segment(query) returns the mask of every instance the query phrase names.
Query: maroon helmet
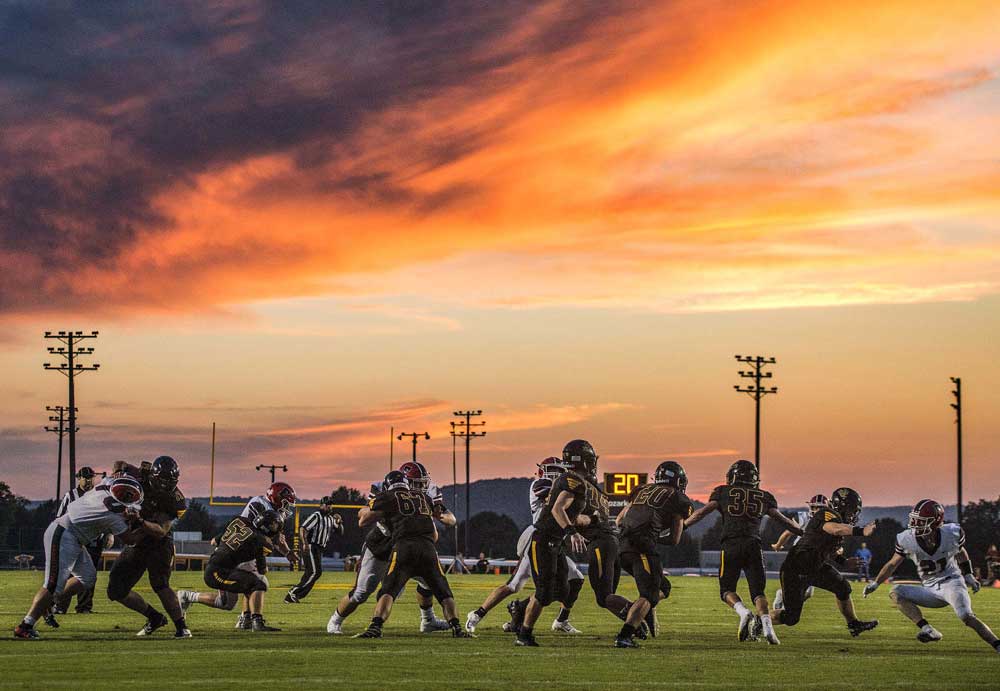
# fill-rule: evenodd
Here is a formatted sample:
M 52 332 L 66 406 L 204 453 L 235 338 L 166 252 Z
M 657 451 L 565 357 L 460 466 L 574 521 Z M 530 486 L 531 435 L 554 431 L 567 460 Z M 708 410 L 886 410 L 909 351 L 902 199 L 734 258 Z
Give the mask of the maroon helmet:
M 828 505 L 829 501 L 825 495 L 818 494 L 809 499 L 807 504 L 810 515 L 815 514 L 820 509 Z
M 107 486 L 107 490 L 111 496 L 114 506 L 113 510 L 119 509 L 138 508 L 142 503 L 144 496 L 142 485 L 136 480 L 130 477 L 114 478 Z
M 266 498 L 276 511 L 288 511 L 293 510 L 297 501 L 297 496 L 294 490 L 289 484 L 282 482 L 274 482 L 268 489 L 266 493 Z
M 424 465 L 415 461 L 409 461 L 400 466 L 399 471 L 404 475 L 408 482 L 411 489 L 422 491 L 426 492 L 430 484 L 430 479 L 428 474 Z
M 557 478 L 564 473 L 567 469 L 560 457 L 548 457 L 542 461 L 537 466 L 537 477 L 540 479 L 546 478 L 552 480 Z
M 908 528 L 913 529 L 916 536 L 925 536 L 930 534 L 944 523 L 944 510 L 941 504 L 931 499 L 923 499 L 917 503 L 909 515 Z

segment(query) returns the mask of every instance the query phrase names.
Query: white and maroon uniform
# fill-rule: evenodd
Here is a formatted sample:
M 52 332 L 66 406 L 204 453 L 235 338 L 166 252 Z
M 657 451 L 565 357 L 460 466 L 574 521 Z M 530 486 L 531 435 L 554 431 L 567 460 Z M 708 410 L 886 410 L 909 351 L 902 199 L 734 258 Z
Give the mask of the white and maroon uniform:
M 961 620 L 972 615 L 971 602 L 963 576 L 955 558 L 964 549 L 965 535 L 963 530 L 958 524 L 946 523 L 939 530 L 939 543 L 933 553 L 927 552 L 912 528 L 897 534 L 895 554 L 910 558 L 916 565 L 923 585 L 894 585 L 892 591 L 919 606 L 933 608 L 951 606 Z
M 506 585 L 512 592 L 519 592 L 531 577 L 531 570 L 530 561 L 527 557 L 527 551 L 530 546 L 532 536 L 535 531 L 534 523 L 538 520 L 548 499 L 553 482 L 550 478 L 538 478 L 532 482 L 529 492 L 529 499 L 532 516 L 532 524 L 526 527 L 517 541 L 518 565 Z M 568 580 L 583 579 L 583 576 L 575 562 L 567 556 Z
M 267 511 L 272 510 L 277 513 L 283 522 L 289 518 L 292 514 L 292 510 L 287 509 L 283 510 L 276 509 L 266 497 L 265 495 L 259 495 L 249 500 L 247 504 L 241 512 L 240 516 L 248 519 L 252 522 Z M 236 568 L 253 573 L 259 576 L 267 584 L 266 569 L 258 568 L 258 563 L 256 559 L 241 563 Z
M 61 594 L 69 577 L 74 575 L 89 589 L 96 583 L 96 568 L 85 546 L 107 533 L 118 535 L 128 531 L 129 525 L 124 515 L 125 507 L 113 499 L 106 483 L 102 483 L 67 505 L 66 512 L 50 524 L 46 530 L 43 538 L 46 557 L 44 585 L 54 596 Z

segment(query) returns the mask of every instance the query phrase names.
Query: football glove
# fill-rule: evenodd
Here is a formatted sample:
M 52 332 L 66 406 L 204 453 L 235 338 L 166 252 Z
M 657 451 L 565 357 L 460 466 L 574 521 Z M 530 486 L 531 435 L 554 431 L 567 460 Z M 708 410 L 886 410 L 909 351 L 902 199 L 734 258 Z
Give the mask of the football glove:
M 864 589 L 863 594 L 864 598 L 866 598 L 872 593 L 877 590 L 880 584 L 874 581 L 867 584 Z
M 974 575 L 970 574 L 965 574 L 964 579 L 967 586 L 971 588 L 973 593 L 978 593 L 981 587 L 980 582 L 976 579 Z

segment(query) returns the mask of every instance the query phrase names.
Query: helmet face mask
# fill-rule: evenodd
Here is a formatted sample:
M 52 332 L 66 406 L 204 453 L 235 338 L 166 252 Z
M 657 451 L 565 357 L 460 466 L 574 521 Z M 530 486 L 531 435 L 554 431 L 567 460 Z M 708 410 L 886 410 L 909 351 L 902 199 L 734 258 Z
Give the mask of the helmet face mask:
M 829 501 L 825 495 L 817 494 L 812 497 L 807 504 L 810 515 L 813 515 L 822 508 L 828 506 Z
M 290 511 L 294 508 L 297 501 L 297 496 L 294 490 L 289 484 L 282 482 L 274 482 L 267 491 L 266 497 L 276 511 Z
M 135 509 L 140 507 L 144 497 L 142 486 L 139 482 L 130 477 L 120 477 L 112 480 L 108 486 L 109 493 L 114 502 L 126 509 Z
M 279 535 L 283 526 L 283 522 L 277 512 L 272 510 L 267 510 L 255 519 L 253 523 L 255 527 L 267 536 L 273 538 Z
M 688 485 L 688 479 L 685 470 L 680 464 L 675 461 L 665 461 L 658 466 L 654 474 L 654 482 L 658 484 L 663 484 L 677 488 L 682 492 L 685 492 Z
M 410 489 L 410 485 L 406 476 L 400 470 L 393 470 L 386 475 L 383 481 L 383 491 L 388 491 L 398 489 Z
M 834 491 L 828 506 L 838 513 L 844 522 L 851 525 L 855 525 L 860 516 L 862 508 L 862 501 L 861 497 L 854 489 L 843 487 Z
M 729 485 L 741 485 L 755 487 L 759 487 L 759 473 L 755 465 L 751 461 L 741 459 L 732 464 L 727 472 L 726 478 Z
M 429 488 L 430 484 L 430 479 L 425 467 L 419 462 L 410 461 L 403 464 L 399 470 L 406 478 L 409 488 L 414 490 L 426 492 Z
M 563 462 L 568 468 L 585 476 L 597 479 L 597 462 L 599 457 L 590 442 L 580 439 L 575 439 L 566 444 L 563 450 L 562 457 Z
M 557 457 L 549 457 L 538 464 L 538 470 L 537 475 L 539 479 L 547 479 L 553 481 L 566 472 L 567 468 L 563 463 L 561 459 Z
M 170 492 L 176 489 L 180 473 L 178 465 L 172 457 L 166 456 L 160 456 L 153 461 L 150 471 L 150 485 L 157 490 L 164 492 Z
M 913 530 L 915 535 L 922 537 L 930 535 L 944 523 L 944 508 L 937 502 L 930 499 L 924 499 L 917 503 L 909 515 L 908 527 Z

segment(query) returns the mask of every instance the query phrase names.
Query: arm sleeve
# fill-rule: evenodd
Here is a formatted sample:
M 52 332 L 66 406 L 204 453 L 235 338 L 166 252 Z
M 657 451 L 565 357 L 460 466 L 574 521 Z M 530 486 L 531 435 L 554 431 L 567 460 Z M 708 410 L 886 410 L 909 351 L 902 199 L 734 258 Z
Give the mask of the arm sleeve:
M 550 493 L 558 496 L 560 492 L 565 491 L 570 493 L 577 497 L 582 498 L 586 496 L 586 481 L 579 477 L 569 473 L 565 473 L 558 478 L 553 484 Z
M 902 557 L 906 557 L 906 552 L 901 546 L 899 542 L 898 537 L 895 542 L 894 549 L 894 553 Z
M 778 508 L 777 502 L 774 496 L 769 492 L 765 492 L 765 513 L 767 513 L 774 509 Z
M 714 501 L 718 503 L 721 507 L 723 503 L 722 497 L 725 486 L 718 486 L 713 489 L 708 502 Z
M 249 514 L 248 518 L 252 521 L 262 515 L 268 509 L 263 503 L 256 501 L 251 501 L 248 505 L 247 509 Z
M 432 482 L 428 486 L 427 494 L 430 499 L 432 504 L 440 505 L 444 504 L 443 494 L 440 488 Z
M 319 512 L 314 512 L 300 525 L 300 529 L 303 529 L 307 531 L 311 530 L 317 523 L 319 519 Z
M 62 499 L 56 513 L 56 518 L 63 516 L 66 512 L 71 501 L 71 492 L 67 492 Z
M 958 547 L 961 548 L 965 546 L 966 539 L 965 532 L 963 528 L 959 527 L 958 531 L 957 542 Z

